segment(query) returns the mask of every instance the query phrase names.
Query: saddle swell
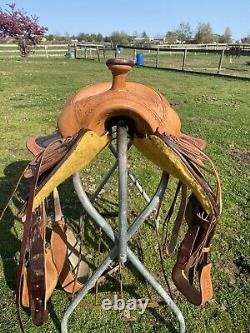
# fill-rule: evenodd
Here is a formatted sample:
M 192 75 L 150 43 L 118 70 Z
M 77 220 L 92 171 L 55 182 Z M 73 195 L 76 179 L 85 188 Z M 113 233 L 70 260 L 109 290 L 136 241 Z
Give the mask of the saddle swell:
M 110 69 L 113 75 L 113 82 L 101 82 L 81 89 L 66 102 L 64 110 L 58 120 L 58 127 L 59 131 L 63 137 L 71 136 L 77 132 L 82 128 L 94 131 L 99 135 L 103 135 L 107 130 L 108 123 L 112 118 L 125 117 L 132 120 L 136 133 L 143 136 L 154 133 L 157 131 L 162 134 L 172 135 L 176 137 L 180 136 L 181 123 L 179 118 L 166 99 L 159 93 L 153 89 L 139 83 L 133 82 L 126 82 L 126 78 L 127 74 L 132 67 L 131 65 L 124 64 L 117 60 L 118 64 L 107 62 Z

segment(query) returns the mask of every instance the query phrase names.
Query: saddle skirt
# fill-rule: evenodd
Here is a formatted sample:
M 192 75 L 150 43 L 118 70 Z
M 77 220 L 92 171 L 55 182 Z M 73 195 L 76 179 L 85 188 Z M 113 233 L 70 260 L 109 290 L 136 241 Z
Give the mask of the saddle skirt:
M 169 246 L 166 240 L 165 249 L 166 255 L 170 255 L 175 249 L 179 232 L 184 219 L 189 227 L 179 247 L 176 263 L 172 272 L 173 280 L 178 290 L 192 303 L 197 305 L 204 304 L 212 298 L 211 265 L 208 261 L 208 256 L 210 245 L 221 210 L 221 188 L 218 174 L 212 161 L 204 152 L 206 141 L 182 133 L 180 119 L 168 102 L 160 93 L 140 83 L 126 81 L 127 75 L 134 63 L 128 59 L 115 58 L 107 61 L 107 65 L 113 76 L 113 82 L 100 82 L 81 89 L 67 100 L 63 112 L 59 115 L 57 129 L 54 134 L 45 137 L 29 138 L 26 143 L 27 148 L 35 155 L 25 171 L 25 177 L 31 177 L 33 182 L 29 195 L 29 199 L 25 211 L 25 219 L 24 228 L 31 230 L 34 219 L 41 215 L 41 210 L 47 197 L 63 182 L 72 175 L 87 166 L 111 141 L 110 129 L 120 118 L 127 121 L 132 137 L 131 142 L 142 154 L 160 168 L 178 180 L 178 186 L 169 212 L 165 220 L 170 221 L 178 197 L 181 192 L 180 208 L 176 218 Z M 27 230 L 22 245 L 19 268 L 17 295 L 20 295 L 20 279 L 24 276 L 23 271 L 25 253 L 30 252 L 28 239 L 32 232 Z M 198 272 L 199 288 L 195 288 L 194 281 L 195 272 Z M 47 294 L 45 289 L 42 308 L 46 307 Z M 187 198 L 187 188 L 192 194 Z M 42 311 L 38 306 L 35 310 Z M 51 248 L 52 254 L 55 249 Z

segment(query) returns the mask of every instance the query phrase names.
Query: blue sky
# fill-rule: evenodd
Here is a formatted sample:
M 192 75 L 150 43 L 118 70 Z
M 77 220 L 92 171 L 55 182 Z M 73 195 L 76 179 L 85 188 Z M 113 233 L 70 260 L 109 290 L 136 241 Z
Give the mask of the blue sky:
M 104 1 L 92 0 L 43 0 L 39 1 L 31 0 L 10 0 L 10 2 L 14 1 L 19 8 L 24 8 L 28 13 L 37 15 L 41 24 L 48 26 L 50 33 L 59 33 L 64 34 L 67 32 L 71 34 L 78 34 L 79 32 L 94 33 L 100 32 L 105 35 L 109 35 L 113 30 L 124 31 L 130 34 L 136 31 L 139 33 L 146 31 L 148 35 L 153 36 L 157 34 L 165 34 L 168 30 L 172 30 L 178 26 L 181 21 L 189 22 L 194 30 L 199 22 L 210 22 L 214 32 L 222 34 L 228 25 L 232 30 L 233 38 L 238 39 L 250 34 L 250 0 L 163 0 L 108 0 Z M 9 2 L 0 0 L 1 6 Z

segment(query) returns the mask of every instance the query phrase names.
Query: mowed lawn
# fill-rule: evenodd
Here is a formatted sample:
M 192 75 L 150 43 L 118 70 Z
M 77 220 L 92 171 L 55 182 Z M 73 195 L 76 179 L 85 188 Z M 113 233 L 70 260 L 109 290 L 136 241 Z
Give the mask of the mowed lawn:
M 148 69 L 135 68 L 128 78 L 151 86 L 160 91 L 170 102 L 181 118 L 183 132 L 206 139 L 209 143 L 207 152 L 215 162 L 220 174 L 223 188 L 223 212 L 213 241 L 210 258 L 213 264 L 214 299 L 208 304 L 202 307 L 196 307 L 188 303 L 175 289 L 171 281 L 171 271 L 176 257 L 164 260 L 174 298 L 184 315 L 188 332 L 204 333 L 233 332 L 248 332 L 250 312 L 249 299 L 250 292 L 249 283 L 250 264 L 249 258 L 249 181 L 250 119 L 249 115 L 250 101 L 250 82 Z M 111 80 L 111 75 L 104 64 L 91 61 L 59 59 L 40 60 L 35 58 L 28 60 L 0 60 L 0 134 L 1 138 L 0 153 L 0 212 L 4 206 L 30 156 L 25 147 L 25 141 L 28 136 L 45 135 L 54 131 L 58 114 L 62 110 L 66 98 L 82 86 L 102 80 Z M 16 216 L 28 185 L 27 181 L 22 183 L 7 212 L 0 224 L 0 308 L 0 332 L 19 332 L 15 309 L 15 270 L 23 227 Z M 154 310 L 147 310 L 142 316 L 136 311 L 129 314 L 89 309 L 83 303 L 74 313 L 70 320 L 70 332 L 174 332 L 178 326 L 174 317 L 166 306 Z M 140 254 L 140 245 L 144 251 L 141 258 L 145 264 L 164 285 L 155 239 L 152 216 L 131 243 L 133 250 Z M 33 326 L 28 312 L 22 311 L 26 332 L 60 332 L 60 321 L 69 303 L 69 297 L 58 287 L 49 303 L 50 319 L 44 326 L 38 328 Z M 133 172 L 143 184 L 146 191 L 152 195 L 159 181 L 160 171 L 137 153 L 135 149 L 131 149 L 129 162 Z M 106 255 L 109 243 L 104 236 L 98 252 L 98 230 L 93 228 L 93 223 L 88 220 L 85 224 L 85 248 L 92 271 Z M 123 270 L 124 294 L 126 299 L 145 297 L 150 293 L 153 300 L 160 299 L 129 265 Z M 110 154 L 106 151 L 82 173 L 83 185 L 91 193 L 112 161 Z M 74 229 L 81 213 L 81 209 L 74 193 L 72 183 L 68 181 L 60 187 L 65 216 Z M 112 179 L 110 188 L 105 188 L 98 203 L 99 210 L 117 212 L 117 191 L 109 190 L 116 185 L 116 174 Z M 116 275 L 100 288 L 97 298 L 98 305 L 105 298 L 113 299 L 113 295 L 120 293 L 119 274 Z M 130 184 L 129 221 L 145 206 L 143 200 Z M 172 195 L 167 194 L 161 217 L 162 225 Z M 86 297 L 86 302 L 95 303 L 95 291 Z M 174 179 L 169 186 L 173 188 Z

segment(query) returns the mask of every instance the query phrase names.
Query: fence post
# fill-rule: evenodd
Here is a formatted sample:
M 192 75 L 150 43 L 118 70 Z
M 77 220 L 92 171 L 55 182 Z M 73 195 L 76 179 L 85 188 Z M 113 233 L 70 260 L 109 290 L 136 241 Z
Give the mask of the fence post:
M 106 58 L 106 51 L 104 47 L 103 49 L 103 55 L 104 61 Z
M 47 59 L 49 57 L 48 52 L 47 45 L 44 45 L 45 55 Z
M 98 62 L 100 62 L 100 56 L 99 47 L 97 47 L 96 51 L 97 49 L 97 54 Z
M 158 46 L 156 57 L 156 68 L 158 68 L 159 62 L 159 48 Z
M 85 44 L 85 59 L 87 59 L 87 48 Z
M 221 53 L 221 56 L 219 62 L 217 73 L 218 75 L 220 73 L 222 66 L 223 59 L 224 57 L 224 48 Z
M 137 51 L 136 53 L 136 47 L 134 50 L 134 62 L 136 62 L 136 55 Z
M 77 57 L 77 46 L 75 42 L 74 44 L 74 59 L 78 58 Z
M 185 66 L 186 59 L 187 53 L 187 49 L 185 49 L 183 55 L 182 68 L 182 72 L 184 70 Z

